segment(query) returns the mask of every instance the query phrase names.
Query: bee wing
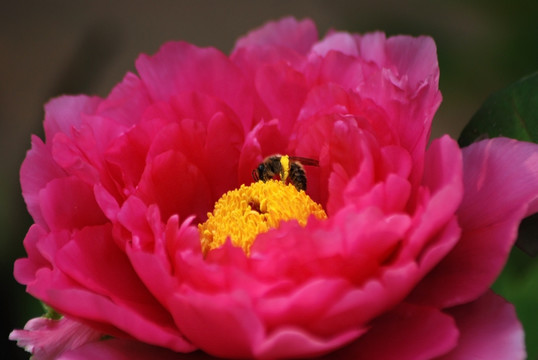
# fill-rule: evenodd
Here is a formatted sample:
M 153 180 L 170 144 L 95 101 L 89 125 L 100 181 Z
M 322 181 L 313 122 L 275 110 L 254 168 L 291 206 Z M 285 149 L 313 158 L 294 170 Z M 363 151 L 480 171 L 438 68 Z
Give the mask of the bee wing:
M 252 176 L 255 182 L 259 181 L 259 178 L 256 170 L 255 168 L 252 172 Z
M 289 156 L 290 160 L 299 162 L 303 165 L 312 166 L 319 166 L 319 161 L 314 159 L 302 157 L 294 156 Z

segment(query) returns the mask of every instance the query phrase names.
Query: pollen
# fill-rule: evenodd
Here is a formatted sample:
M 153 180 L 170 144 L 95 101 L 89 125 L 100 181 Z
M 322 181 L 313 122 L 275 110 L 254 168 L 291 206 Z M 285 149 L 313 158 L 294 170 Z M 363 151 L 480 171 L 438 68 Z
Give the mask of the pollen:
M 270 180 L 266 182 L 259 181 L 248 186 L 243 185 L 238 189 L 226 192 L 216 203 L 213 212 L 208 214 L 208 219 L 203 223 L 198 225 L 201 241 L 202 250 L 204 254 L 223 245 L 229 236 L 233 245 L 242 249 L 248 255 L 257 235 L 279 227 L 282 221 L 296 220 L 301 226 L 305 226 L 311 214 L 320 219 L 326 219 L 327 215 L 321 206 L 315 202 L 303 191 L 298 191 L 292 184 L 285 184 L 281 181 Z

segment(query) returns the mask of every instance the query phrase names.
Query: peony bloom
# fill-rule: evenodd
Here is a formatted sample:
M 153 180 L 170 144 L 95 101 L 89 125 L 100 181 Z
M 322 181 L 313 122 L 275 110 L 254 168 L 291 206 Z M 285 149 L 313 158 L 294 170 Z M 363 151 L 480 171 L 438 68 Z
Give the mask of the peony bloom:
M 30 293 L 70 319 L 114 338 L 91 342 L 62 352 L 61 359 L 134 358 L 206 359 L 211 357 L 276 359 L 312 357 L 382 359 L 524 358 L 523 333 L 512 306 L 488 290 L 506 261 L 522 218 L 538 211 L 538 145 L 501 138 L 482 141 L 461 150 L 448 135 L 428 143 L 432 118 L 441 101 L 436 47 L 432 38 L 331 32 L 319 41 L 314 23 L 288 18 L 268 24 L 239 39 L 229 57 L 212 48 L 199 48 L 183 42 L 166 43 L 155 56 L 141 55 L 136 62 L 137 75 L 128 73 L 106 98 L 67 95 L 50 101 L 45 108 L 45 141 L 35 137 L 20 171 L 23 195 L 35 222 L 24 241 L 28 257 L 15 262 L 15 277 Z M 306 194 L 313 204 L 296 210 L 300 195 L 284 193 L 284 182 L 267 181 L 272 190 L 250 196 L 253 171 L 268 155 L 285 154 L 317 160 L 319 166 L 304 166 L 308 183 Z M 276 221 L 266 229 L 245 216 L 265 215 L 274 210 Z M 223 200 L 223 218 L 212 210 L 225 193 L 240 200 Z M 211 242 L 218 231 L 223 236 L 221 244 Z M 249 238 L 247 246 L 236 239 L 244 235 Z

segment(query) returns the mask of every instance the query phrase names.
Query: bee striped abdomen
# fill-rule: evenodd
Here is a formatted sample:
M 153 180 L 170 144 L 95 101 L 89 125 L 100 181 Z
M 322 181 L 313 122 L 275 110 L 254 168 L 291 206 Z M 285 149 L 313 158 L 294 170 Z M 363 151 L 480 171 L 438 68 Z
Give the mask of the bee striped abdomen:
M 292 162 L 290 166 L 289 175 L 290 182 L 296 187 L 298 191 L 302 190 L 306 191 L 307 183 L 306 175 L 304 169 L 301 164 L 296 162 Z

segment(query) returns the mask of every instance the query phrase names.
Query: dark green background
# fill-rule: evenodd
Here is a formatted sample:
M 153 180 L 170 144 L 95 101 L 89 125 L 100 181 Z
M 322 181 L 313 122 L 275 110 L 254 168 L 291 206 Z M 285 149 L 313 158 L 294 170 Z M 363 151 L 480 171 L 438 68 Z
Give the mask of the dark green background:
M 518 0 L 512 1 L 395 1 L 373 0 L 363 1 L 323 0 L 265 1 L 223 1 L 217 0 L 144 2 L 132 0 L 79 2 L 55 1 L 2 2 L 0 6 L 0 141 L 2 175 L 0 179 L 0 255 L 0 270 L 5 308 L 0 335 L 2 343 L 0 359 L 27 359 L 28 355 L 6 339 L 13 326 L 21 328 L 29 318 L 40 314 L 41 310 L 36 301 L 25 295 L 24 289 L 12 279 L 13 260 L 24 255 L 22 240 L 31 222 L 21 197 L 18 182 L 18 169 L 30 142 L 30 133 L 42 134 L 43 105 L 49 98 L 64 93 L 83 93 L 105 95 L 133 66 L 134 60 L 139 52 L 154 53 L 166 40 L 183 39 L 202 46 L 213 45 L 228 53 L 237 37 L 268 20 L 287 15 L 314 18 L 322 34 L 329 28 L 358 32 L 382 30 L 390 34 L 431 35 L 437 43 L 441 73 L 440 85 L 444 99 L 434 121 L 433 138 L 449 132 L 456 139 L 462 128 L 489 94 L 538 69 L 538 2 Z M 537 311 L 538 297 L 538 261 L 515 252 L 506 271 L 494 288 L 515 303 L 519 316 L 527 328 L 527 340 L 531 360 L 538 357 Z

